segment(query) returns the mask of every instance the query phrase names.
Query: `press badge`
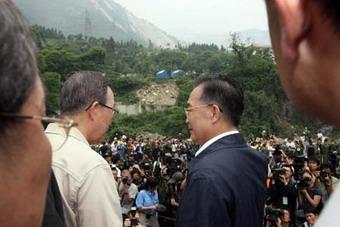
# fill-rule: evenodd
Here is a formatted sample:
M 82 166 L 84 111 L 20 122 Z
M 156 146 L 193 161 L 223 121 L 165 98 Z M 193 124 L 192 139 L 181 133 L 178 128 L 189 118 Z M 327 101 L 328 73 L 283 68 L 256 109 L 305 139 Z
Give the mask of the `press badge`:
M 282 204 L 284 205 L 288 205 L 288 198 L 286 197 L 282 197 Z

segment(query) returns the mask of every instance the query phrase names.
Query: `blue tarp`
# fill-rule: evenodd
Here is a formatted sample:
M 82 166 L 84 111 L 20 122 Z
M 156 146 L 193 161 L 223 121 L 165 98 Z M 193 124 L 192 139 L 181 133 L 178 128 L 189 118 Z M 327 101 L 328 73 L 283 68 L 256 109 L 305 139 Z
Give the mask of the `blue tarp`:
M 169 72 L 165 70 L 160 70 L 162 71 L 157 72 L 155 76 L 158 78 L 169 78 L 170 77 Z
M 184 76 L 185 74 L 186 73 L 182 70 L 176 70 L 171 73 L 171 77 Z

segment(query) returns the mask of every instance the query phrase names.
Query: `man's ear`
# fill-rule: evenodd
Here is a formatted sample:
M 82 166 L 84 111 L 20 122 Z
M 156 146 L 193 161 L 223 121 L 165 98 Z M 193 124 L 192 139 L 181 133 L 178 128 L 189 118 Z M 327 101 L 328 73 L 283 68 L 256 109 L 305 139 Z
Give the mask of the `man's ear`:
M 223 117 L 223 113 L 221 112 L 219 107 L 217 105 L 213 105 L 212 108 L 212 119 L 213 123 L 219 122 L 218 121 L 219 119 Z
M 87 115 L 91 121 L 93 121 L 95 117 L 95 116 L 97 113 L 98 108 L 97 108 L 99 104 L 96 100 L 95 102 L 93 102 L 91 106 L 86 110 Z
M 306 37 L 311 27 L 310 19 L 311 17 L 311 13 L 309 9 L 310 0 L 272 0 L 275 5 L 278 15 L 281 28 L 281 47 L 283 55 L 287 58 L 288 61 L 294 61 L 298 56 L 298 48 L 301 43 Z

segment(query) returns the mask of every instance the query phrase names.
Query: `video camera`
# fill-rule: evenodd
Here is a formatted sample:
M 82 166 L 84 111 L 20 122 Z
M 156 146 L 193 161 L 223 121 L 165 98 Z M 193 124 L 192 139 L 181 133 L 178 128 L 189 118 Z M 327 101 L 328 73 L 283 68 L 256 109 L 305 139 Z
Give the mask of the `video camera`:
M 271 207 L 267 207 L 265 210 L 265 216 L 266 220 L 276 222 L 278 218 L 284 214 L 284 211 L 281 209 Z
M 136 217 L 137 210 L 136 207 L 132 207 L 130 211 L 131 217 L 130 222 L 131 220 L 131 225 L 132 227 L 134 226 L 138 226 L 139 222 L 137 218 Z
M 280 175 L 284 175 L 286 172 L 286 170 L 284 168 L 280 167 L 272 169 L 272 178 L 275 179 L 280 179 Z
M 122 180 L 123 185 L 124 184 L 131 185 L 132 182 L 131 181 L 128 177 L 123 177 Z
M 296 187 L 298 190 L 302 190 L 307 188 L 310 182 L 310 179 L 302 179 L 296 183 Z
M 329 173 L 325 172 L 327 171 L 322 170 L 320 173 L 320 178 L 325 179 L 323 178 L 329 177 Z
M 302 177 L 303 171 L 305 164 L 308 160 L 308 159 L 303 156 L 295 156 L 294 159 L 293 166 L 295 171 L 294 173 L 294 177 L 296 180 L 300 180 Z

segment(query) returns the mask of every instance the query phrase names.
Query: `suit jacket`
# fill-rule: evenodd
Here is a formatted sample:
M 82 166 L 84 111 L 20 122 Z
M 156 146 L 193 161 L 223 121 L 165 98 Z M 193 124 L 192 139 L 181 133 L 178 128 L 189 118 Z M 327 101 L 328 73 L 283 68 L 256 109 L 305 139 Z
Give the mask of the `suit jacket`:
M 183 192 L 177 217 L 176 227 L 225 227 L 229 226 L 238 227 L 261 227 L 263 220 L 266 191 L 267 161 L 264 155 L 251 149 L 246 143 L 240 134 L 234 134 L 221 138 L 212 144 L 190 162 L 189 169 L 189 174 L 185 190 Z

